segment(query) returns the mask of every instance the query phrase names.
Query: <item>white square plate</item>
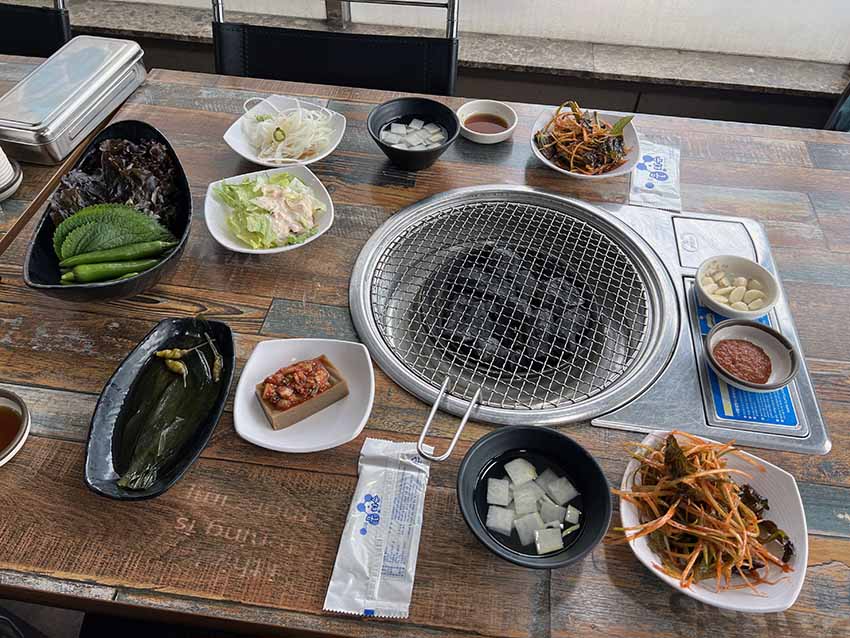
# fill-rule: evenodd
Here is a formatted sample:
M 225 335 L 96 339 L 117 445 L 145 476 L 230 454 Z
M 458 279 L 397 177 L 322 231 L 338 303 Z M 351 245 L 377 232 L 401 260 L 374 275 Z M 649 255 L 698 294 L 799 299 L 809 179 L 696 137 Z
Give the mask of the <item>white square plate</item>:
M 346 118 L 341 114 L 321 106 L 306 101 L 302 99 L 278 95 L 273 95 L 261 100 L 233 123 L 224 134 L 223 139 L 231 149 L 247 160 L 260 165 L 274 168 L 283 166 L 306 165 L 321 160 L 335 150 L 343 137 L 346 127 Z M 303 160 L 275 161 L 259 158 L 255 150 L 246 138 L 242 130 L 242 118 L 268 114 L 272 115 L 296 108 L 300 102 L 301 109 L 328 111 L 331 115 L 330 123 L 333 131 L 327 146 L 322 152 L 310 158 Z
M 370 415 L 374 398 L 374 371 L 366 346 L 359 343 L 326 339 L 281 339 L 261 342 L 255 347 L 241 374 L 234 399 L 234 418 L 235 428 L 240 437 L 256 445 L 280 452 L 303 453 L 329 449 L 351 441 L 360 434 Z M 336 366 L 349 386 L 349 395 L 288 428 L 274 430 L 269 423 L 256 396 L 255 386 L 277 370 L 298 361 L 315 358 L 323 354 Z
M 207 189 L 204 207 L 204 218 L 208 229 L 216 241 L 227 249 L 237 252 L 251 254 L 272 254 L 286 252 L 306 245 L 315 240 L 323 234 L 332 226 L 334 217 L 334 207 L 329 194 L 323 184 L 305 165 L 291 165 L 289 166 L 235 176 L 211 183 Z M 229 207 L 217 200 L 213 194 L 213 188 L 222 183 L 240 183 L 247 178 L 263 175 L 271 175 L 285 173 L 296 177 L 313 190 L 313 194 L 325 205 L 325 211 L 318 214 L 318 228 L 316 233 L 301 243 L 265 249 L 255 249 L 248 246 L 238 239 L 228 227 L 227 218 L 231 211 Z
M 657 556 L 650 548 L 646 536 L 629 543 L 636 556 L 652 573 L 675 589 L 704 603 L 720 608 L 734 611 L 764 613 L 784 611 L 793 605 L 799 595 L 805 578 L 808 555 L 807 525 L 801 497 L 794 477 L 783 470 L 757 457 L 746 454 L 766 468 L 763 473 L 747 462 L 733 455 L 727 455 L 728 467 L 745 471 L 752 475 L 751 481 L 738 476 L 735 481 L 745 481 L 769 501 L 768 517 L 788 534 L 794 544 L 795 552 L 789 563 L 793 571 L 783 575 L 784 579 L 773 585 L 759 584 L 758 590 L 763 596 L 757 595 L 748 588 L 716 592 L 714 579 L 693 584 L 690 588 L 682 588 L 677 580 L 656 569 L 652 564 L 660 562 Z M 640 524 L 636 506 L 620 498 L 620 510 L 623 526 L 628 527 Z M 631 490 L 639 461 L 632 459 L 626 469 L 620 486 L 620 490 Z M 669 432 L 657 431 L 650 434 L 643 440 L 643 444 L 656 448 L 662 444 Z M 772 570 L 772 577 L 778 576 L 778 570 Z

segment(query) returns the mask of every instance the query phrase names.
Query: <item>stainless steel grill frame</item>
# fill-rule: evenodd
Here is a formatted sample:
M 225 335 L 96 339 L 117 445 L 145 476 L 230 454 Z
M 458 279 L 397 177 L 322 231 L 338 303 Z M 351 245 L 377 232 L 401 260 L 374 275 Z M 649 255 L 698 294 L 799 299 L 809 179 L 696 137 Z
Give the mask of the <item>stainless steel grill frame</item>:
M 440 399 L 440 407 L 456 415 L 470 412 L 473 418 L 501 424 L 554 424 L 589 419 L 619 406 L 641 393 L 664 368 L 671 355 L 679 326 L 678 305 L 669 275 L 650 247 L 633 231 L 610 214 L 581 202 L 519 186 L 485 186 L 455 190 L 425 199 L 396 214 L 373 235 L 362 250 L 351 277 L 350 306 L 356 329 L 381 368 L 395 381 L 426 402 Z M 428 304 L 435 298 L 428 290 L 452 285 L 434 278 L 452 260 L 474 248 L 494 245 L 512 248 L 526 261 L 559 258 L 585 283 L 597 318 L 586 350 L 568 358 L 557 352 L 540 354 L 541 344 L 526 355 L 543 357 L 550 364 L 537 372 L 510 371 L 476 359 L 471 352 L 461 356 L 435 334 L 433 323 L 441 310 Z M 490 307 L 500 322 L 511 320 L 503 308 Z M 514 282 L 538 288 L 540 280 L 530 281 Z M 444 293 L 443 303 L 451 302 Z

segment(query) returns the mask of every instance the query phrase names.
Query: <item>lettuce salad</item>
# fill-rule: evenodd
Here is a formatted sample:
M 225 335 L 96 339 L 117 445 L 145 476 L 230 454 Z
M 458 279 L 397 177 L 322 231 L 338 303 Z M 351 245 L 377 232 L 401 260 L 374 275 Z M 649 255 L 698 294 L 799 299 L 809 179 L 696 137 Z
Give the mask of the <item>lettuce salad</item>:
M 213 192 L 216 199 L 231 209 L 227 219 L 228 226 L 238 239 L 253 249 L 266 249 L 302 243 L 317 232 L 318 226 L 317 215 L 325 211 L 325 206 L 315 195 L 312 190 L 297 178 L 285 173 L 246 178 L 242 183 L 223 183 L 214 187 Z

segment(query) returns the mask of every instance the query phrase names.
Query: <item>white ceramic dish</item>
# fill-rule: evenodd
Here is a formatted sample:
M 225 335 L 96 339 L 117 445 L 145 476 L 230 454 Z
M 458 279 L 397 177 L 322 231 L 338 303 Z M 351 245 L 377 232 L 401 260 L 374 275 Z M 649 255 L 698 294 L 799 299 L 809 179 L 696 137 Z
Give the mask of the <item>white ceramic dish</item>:
M 751 455 L 747 455 L 764 465 L 765 471 L 761 472 L 745 461 L 734 456 L 727 456 L 729 467 L 749 472 L 753 478 L 745 481 L 770 502 L 769 518 L 788 533 L 795 547 L 795 553 L 789 563 L 794 571 L 785 574 L 786 578 L 773 585 L 760 585 L 757 590 L 764 595 L 760 596 L 748 589 L 731 590 L 715 592 L 715 580 L 703 581 L 683 590 L 677 580 L 657 570 L 652 564 L 660 561 L 649 547 L 647 536 L 628 543 L 636 556 L 653 574 L 678 591 L 709 605 L 733 611 L 761 613 L 780 612 L 792 606 L 799 595 L 805 578 L 808 555 L 807 525 L 802 502 L 794 477 L 780 468 Z M 620 498 L 620 510 L 623 526 L 632 526 L 640 523 L 637 510 L 632 504 Z M 620 486 L 621 490 L 630 490 L 639 464 L 637 460 L 632 460 L 627 467 Z M 660 446 L 668 434 L 665 430 L 651 433 L 643 440 L 644 444 L 655 447 Z M 774 576 L 780 575 L 778 568 L 771 571 Z
M 799 358 L 791 343 L 780 333 L 769 327 L 754 321 L 732 319 L 715 324 L 705 338 L 706 357 L 710 366 L 718 376 L 731 385 L 744 390 L 754 392 L 772 392 L 788 385 L 796 375 L 799 369 Z M 771 373 L 766 384 L 756 384 L 734 376 L 719 365 L 713 354 L 713 350 L 717 343 L 725 339 L 745 340 L 761 348 L 771 360 Z
M 240 175 L 213 182 L 208 186 L 204 207 L 204 217 L 208 229 L 216 241 L 226 248 L 235 252 L 250 254 L 275 254 L 297 249 L 316 240 L 332 226 L 334 217 L 334 207 L 329 194 L 323 184 L 305 165 L 292 165 L 284 167 Z M 216 199 L 213 194 L 213 188 L 220 183 L 239 183 L 250 177 L 266 174 L 271 174 L 288 173 L 297 178 L 313 190 L 314 194 L 325 206 L 325 211 L 318 214 L 318 228 L 316 233 L 301 243 L 265 249 L 255 249 L 246 245 L 233 234 L 226 222 L 231 209 Z
M 518 121 L 517 113 L 508 105 L 500 101 L 482 99 L 467 102 L 458 108 L 456 112 L 461 125 L 460 135 L 473 142 L 481 144 L 494 144 L 509 139 L 513 134 Z M 487 134 L 474 131 L 466 127 L 464 123 L 466 119 L 475 114 L 488 114 L 495 115 L 505 120 L 508 125 L 507 129 L 497 133 Z
M 625 145 L 630 149 L 625 163 L 617 168 L 608 172 L 597 175 L 585 175 L 569 171 L 559 167 L 544 156 L 537 147 L 534 138 L 536 132 L 544 128 L 557 110 L 557 106 L 545 110 L 540 114 L 532 127 L 531 132 L 530 142 L 533 153 L 540 161 L 553 170 L 576 179 L 587 180 L 601 180 L 619 176 L 629 174 L 637 163 L 640 156 L 640 149 L 638 137 L 635 128 L 631 122 L 625 127 L 623 133 Z M 613 125 L 622 117 L 599 112 L 600 119 Z
M 236 432 L 245 440 L 262 447 L 280 452 L 305 453 L 333 448 L 351 441 L 360 434 L 370 415 L 374 398 L 374 370 L 365 345 L 359 343 L 326 339 L 280 339 L 260 342 L 254 349 L 241 374 L 234 398 L 234 420 Z M 323 354 L 336 366 L 350 387 L 348 396 L 288 428 L 274 430 L 269 423 L 255 393 L 255 386 L 280 368 L 298 361 L 314 358 Z
M 247 160 L 260 165 L 273 168 L 300 164 L 305 165 L 321 160 L 335 150 L 343 137 L 346 127 L 346 118 L 337 112 L 301 99 L 278 95 L 271 95 L 259 101 L 232 124 L 225 133 L 223 138 L 230 148 Z M 258 158 L 256 151 L 246 138 L 241 127 L 243 118 L 261 115 L 271 115 L 297 108 L 298 103 L 303 109 L 328 111 L 331 115 L 331 125 L 333 129 L 333 133 L 327 147 L 320 153 L 307 159 L 278 162 Z
M 0 406 L 6 406 L 16 411 L 21 417 L 22 423 L 17 435 L 10 445 L 3 449 L 0 449 L 0 466 L 2 466 L 10 461 L 23 447 L 28 437 L 31 427 L 31 419 L 29 411 L 25 403 L 17 394 L 0 388 Z
M 732 255 L 719 255 L 707 259 L 701 263 L 697 270 L 696 277 L 696 285 L 700 302 L 705 306 L 723 317 L 734 319 L 745 319 L 754 320 L 767 314 L 776 304 L 780 296 L 778 283 L 773 274 L 752 260 Z M 751 311 L 736 310 L 727 305 L 715 301 L 704 290 L 701 282 L 707 271 L 718 269 L 728 273 L 730 278 L 739 277 L 744 277 L 748 279 L 756 279 L 762 284 L 765 295 L 763 306 L 757 310 Z

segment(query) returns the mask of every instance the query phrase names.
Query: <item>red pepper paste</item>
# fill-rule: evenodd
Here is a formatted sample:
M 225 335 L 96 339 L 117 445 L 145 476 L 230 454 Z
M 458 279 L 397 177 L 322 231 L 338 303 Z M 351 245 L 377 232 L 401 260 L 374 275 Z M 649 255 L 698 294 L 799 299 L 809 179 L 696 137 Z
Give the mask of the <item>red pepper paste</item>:
M 748 341 L 740 339 L 726 339 L 720 341 L 714 346 L 713 355 L 718 365 L 735 377 L 755 384 L 765 384 L 769 380 L 772 370 L 771 360 L 762 348 Z

